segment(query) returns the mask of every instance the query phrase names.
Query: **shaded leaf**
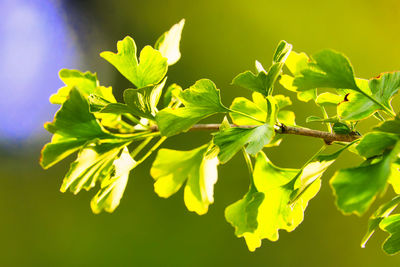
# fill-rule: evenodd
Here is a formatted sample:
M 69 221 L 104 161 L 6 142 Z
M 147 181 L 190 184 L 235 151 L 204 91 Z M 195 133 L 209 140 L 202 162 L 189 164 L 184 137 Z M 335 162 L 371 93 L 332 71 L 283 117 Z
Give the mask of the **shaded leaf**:
M 374 128 L 374 130 L 384 132 L 396 134 L 400 134 L 400 120 L 397 116 L 395 119 L 385 121 L 378 126 Z
M 393 150 L 385 153 L 382 158 L 378 162 L 374 162 L 370 164 L 367 163 L 358 167 L 339 170 L 335 173 L 330 182 L 336 197 L 336 205 L 344 214 L 353 213 L 359 215 L 363 214 L 373 202 L 377 194 L 379 194 L 386 186 L 391 170 L 391 164 L 396 160 L 396 156 L 400 148 L 400 143 L 397 143 Z
M 390 255 L 394 255 L 400 251 L 400 214 L 395 214 L 383 219 L 379 224 L 379 227 L 383 230 L 389 233 L 390 235 L 385 241 L 382 246 L 383 250 Z
M 382 155 L 384 151 L 390 148 L 393 148 L 399 139 L 399 137 L 393 134 L 380 132 L 371 132 L 362 137 L 360 143 L 355 147 L 360 155 L 366 158 L 370 158 L 375 156 Z
M 226 129 L 218 132 L 214 134 L 214 143 L 219 147 L 220 151 L 218 157 L 221 163 L 225 163 L 231 159 L 241 148 L 247 145 L 246 150 L 247 153 L 254 155 L 258 152 L 267 144 L 271 141 L 275 134 L 274 129 L 271 125 L 266 124 L 252 128 L 238 128 L 240 127 Z

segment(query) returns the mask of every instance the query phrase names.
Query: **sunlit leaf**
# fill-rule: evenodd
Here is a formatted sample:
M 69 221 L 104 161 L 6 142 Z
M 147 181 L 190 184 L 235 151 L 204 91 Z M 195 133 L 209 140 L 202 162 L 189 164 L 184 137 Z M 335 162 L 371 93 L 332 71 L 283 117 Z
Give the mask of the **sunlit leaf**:
M 293 84 L 300 91 L 318 88 L 338 88 L 359 90 L 355 81 L 353 69 L 348 59 L 342 54 L 332 50 L 323 50 L 313 55 L 313 62 L 308 63 L 308 67 L 301 71 L 301 76 L 297 76 L 293 82 Z
M 397 207 L 400 202 L 400 196 L 397 196 L 388 202 L 380 206 L 369 219 L 368 222 L 368 228 L 366 233 L 361 242 L 361 247 L 365 248 L 364 247 L 375 231 L 379 226 L 380 222 L 385 218 L 389 216 L 393 210 Z
M 238 75 L 233 79 L 232 84 L 260 93 L 266 96 L 271 94 L 275 83 L 280 74 L 286 59 L 290 53 L 293 46 L 282 40 L 278 45 L 275 51 L 271 67 L 266 72 L 260 63 L 256 60 L 256 67 L 257 73 L 255 74 L 250 71 L 244 72 Z
M 344 97 L 343 97 L 339 95 L 327 92 L 320 94 L 316 99 L 316 103 L 321 106 L 332 105 L 337 105 L 344 100 Z
M 108 143 L 90 143 L 83 148 L 78 154 L 76 161 L 72 163 L 70 168 L 63 181 L 60 191 L 65 192 L 69 189 L 72 193 L 77 194 L 82 189 L 88 190 L 95 186 L 97 181 L 102 181 L 111 173 L 113 162 L 120 152 L 123 147 L 127 144 L 127 141 L 123 142 L 124 141 L 114 142 L 116 141 Z
M 93 198 L 91 202 L 91 208 L 94 213 L 100 213 L 101 211 L 112 212 L 117 208 L 123 195 L 126 186 L 128 181 L 130 170 L 136 166 L 136 162 L 132 158 L 129 153 L 127 147 L 123 148 L 120 156 L 113 161 L 111 166 L 113 173 L 101 181 L 101 188 L 97 194 Z
M 182 31 L 185 23 L 185 21 L 183 18 L 180 22 L 172 26 L 170 30 L 164 33 L 157 41 L 155 45 L 155 49 L 159 50 L 164 57 L 168 59 L 167 61 L 168 65 L 172 65 L 176 63 L 180 58 L 181 56 L 180 49 L 179 49 Z
M 53 123 L 45 123 L 45 127 L 49 132 L 53 133 L 52 141 L 43 148 L 40 162 L 43 168 L 48 168 L 55 164 L 69 155 L 75 152 L 79 149 L 89 140 L 97 138 L 105 139 L 111 137 L 111 135 L 105 132 L 98 122 L 93 114 L 89 110 L 89 106 L 87 100 L 83 97 L 78 89 L 72 88 L 70 92 L 69 97 L 63 104 L 59 111 L 56 113 Z
M 292 231 L 303 221 L 304 213 L 310 199 L 314 197 L 319 190 L 321 184 L 320 177 L 338 155 L 328 157 L 330 161 L 315 161 L 306 166 L 303 170 L 299 169 L 288 169 L 280 168 L 271 163 L 264 153 L 261 152 L 256 155 L 256 162 L 253 175 L 253 183 L 244 198 L 226 208 L 225 214 L 227 221 L 231 223 L 236 229 L 235 233 L 239 237 L 244 237 L 250 251 L 254 251 L 257 247 L 261 246 L 261 240 L 266 238 L 272 241 L 276 241 L 279 237 L 278 230 L 283 229 L 288 231 Z
M 171 136 L 190 129 L 192 125 L 205 118 L 213 114 L 221 112 L 227 112 L 228 110 L 221 102 L 219 89 L 217 89 L 214 83 L 206 78 L 198 81 L 188 89 L 181 91 L 177 97 L 185 106 L 185 107 L 175 109 L 169 108 L 165 108 L 156 114 L 156 120 L 159 128 L 162 135 L 167 136 Z
M 150 85 L 154 85 L 160 82 L 164 77 L 168 68 L 167 59 L 158 51 L 149 46 L 145 46 L 140 53 L 139 60 L 137 60 L 136 53 L 136 45 L 134 41 L 131 37 L 127 36 L 122 40 L 117 43 L 118 54 L 111 52 L 102 52 L 100 55 L 110 63 L 124 76 L 138 88 L 142 88 Z
M 82 95 L 86 98 L 91 94 L 95 94 L 101 97 L 110 102 L 114 102 L 116 101 L 112 93 L 111 87 L 106 87 L 100 86 L 97 79 L 97 75 L 90 72 L 89 71 L 84 73 L 77 70 L 62 69 L 59 73 L 60 79 L 64 82 L 65 86 L 59 89 L 57 93 L 52 95 L 50 98 L 50 102 L 53 104 L 60 104 L 64 103 L 67 99 L 70 92 L 72 88 L 78 89 Z
M 297 53 L 292 51 L 289 55 L 285 63 L 290 72 L 294 75 L 300 75 L 301 71 L 307 68 L 309 59 L 305 53 Z M 293 86 L 294 77 L 289 75 L 282 75 L 280 81 L 279 81 L 282 86 L 290 91 L 297 92 L 297 98 L 301 101 L 307 102 L 314 99 L 315 100 L 317 96 L 316 89 L 313 89 L 305 91 L 300 91 L 302 92 L 297 91 L 297 87 Z
M 184 197 L 185 204 L 189 211 L 194 211 L 200 215 L 205 214 L 208 210 L 209 205 L 213 203 L 213 187 L 217 180 L 217 170 L 218 160 L 215 155 L 206 153 L 209 149 L 209 145 L 205 145 L 190 151 L 180 151 L 168 149 L 160 149 L 154 162 L 150 172 L 155 181 L 154 188 L 156 193 L 161 197 L 168 198 L 179 190 L 185 182 Z

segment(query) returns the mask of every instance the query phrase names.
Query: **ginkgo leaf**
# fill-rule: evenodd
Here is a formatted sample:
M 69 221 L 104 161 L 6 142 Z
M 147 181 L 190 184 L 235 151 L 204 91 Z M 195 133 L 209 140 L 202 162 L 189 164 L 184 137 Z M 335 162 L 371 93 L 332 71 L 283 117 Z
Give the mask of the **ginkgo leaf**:
M 390 235 L 385 241 L 382 246 L 383 250 L 390 255 L 394 255 L 400 251 L 400 214 L 395 214 L 383 219 L 379 224 L 379 227 L 383 230 L 389 233 Z
M 89 110 L 89 106 L 87 100 L 83 97 L 78 89 L 72 88 L 68 98 L 56 114 L 53 123 L 45 123 L 45 128 L 50 132 L 54 134 L 51 143 L 44 146 L 41 157 L 40 162 L 43 168 L 48 168 L 55 164 L 69 155 L 75 152 L 83 146 L 88 141 L 97 138 L 104 139 L 109 138 L 113 138 L 113 136 L 105 132 L 98 122 L 94 115 Z
M 369 82 L 369 87 L 374 98 L 388 109 L 394 111 L 391 105 L 391 101 L 394 95 L 399 91 L 400 87 L 400 72 L 392 72 L 390 73 L 384 73 L 380 75 L 376 78 L 372 78 Z
M 355 121 L 364 119 L 374 114 L 378 110 L 382 108 L 376 103 L 372 101 L 365 95 L 356 91 L 352 91 L 346 90 L 346 94 L 343 100 L 337 107 L 337 113 L 342 120 L 346 120 Z M 369 86 L 368 80 L 360 79 L 356 79 L 357 86 L 361 91 L 365 92 L 369 95 L 371 94 Z
M 361 247 L 365 248 L 364 247 L 375 231 L 379 226 L 380 222 L 385 218 L 389 216 L 394 209 L 399 205 L 400 201 L 400 196 L 397 196 L 388 202 L 380 206 L 371 216 L 368 221 L 368 227 L 367 232 L 363 238 L 361 242 Z
M 380 192 L 385 189 L 391 170 L 391 164 L 396 160 L 400 147 L 399 141 L 392 150 L 385 152 L 381 159 L 379 161 L 370 163 L 368 162 L 358 167 L 338 170 L 335 174 L 330 182 L 336 197 L 336 205 L 345 214 L 353 213 L 360 215 L 366 211 Z
M 129 142 L 120 141 L 100 144 L 102 143 L 90 143 L 83 148 L 79 153 L 75 162 L 72 163 L 70 168 L 63 181 L 60 191 L 65 193 L 69 188 L 72 193 L 77 194 L 82 189 L 88 190 L 95 186 L 97 181 L 103 181 L 111 172 L 113 162 L 120 152 L 123 147 Z
M 307 65 L 309 60 L 308 56 L 304 53 L 297 53 L 292 50 L 285 62 L 285 64 L 289 70 L 293 75 L 300 75 L 302 70 L 306 69 L 308 65 Z M 282 86 L 288 90 L 295 92 L 297 92 L 297 98 L 301 101 L 307 102 L 314 99 L 315 100 L 317 96 L 316 89 L 312 89 L 305 91 L 297 91 L 297 87 L 293 86 L 294 77 L 286 74 L 282 75 L 279 81 Z
M 295 125 L 295 116 L 294 112 L 287 110 L 280 110 L 286 107 L 292 103 L 289 97 L 285 97 L 281 95 L 269 96 L 266 98 L 258 93 L 254 92 L 252 95 L 253 101 L 251 101 L 243 97 L 235 98 L 230 107 L 231 110 L 235 111 L 239 111 L 241 113 L 230 112 L 230 116 L 234 124 L 239 125 L 261 125 L 263 121 L 265 122 L 269 122 L 272 127 L 275 124 L 277 120 L 281 123 L 288 125 Z M 244 114 L 249 116 L 242 115 Z
M 374 128 L 374 130 L 384 132 L 396 134 L 400 135 L 400 120 L 397 116 L 395 119 L 385 121 L 381 123 L 381 124 Z
M 118 206 L 125 190 L 128 180 L 130 171 L 136 166 L 136 162 L 132 158 L 129 153 L 127 147 L 124 147 L 121 152 L 120 156 L 113 161 L 111 166 L 114 174 L 108 176 L 103 179 L 101 184 L 101 188 L 91 201 L 91 207 L 93 212 L 97 214 L 104 210 L 104 211 L 112 213 Z
M 218 155 L 219 160 L 223 164 L 230 160 L 236 153 L 246 145 L 247 145 L 246 150 L 248 153 L 254 155 L 262 149 L 266 145 L 271 141 L 275 134 L 273 126 L 266 124 L 252 128 L 242 128 L 238 127 L 226 129 L 218 132 L 214 134 L 214 143 L 219 147 L 220 151 Z
M 275 83 L 280 74 L 285 61 L 290 53 L 293 46 L 284 41 L 280 41 L 275 51 L 273 58 L 271 67 L 266 72 L 260 62 L 256 61 L 256 67 L 257 73 L 255 74 L 250 71 L 246 71 L 238 75 L 233 79 L 232 84 L 260 93 L 266 96 L 271 95 Z
M 332 50 L 323 50 L 311 56 L 314 61 L 308 63 L 307 68 L 301 70 L 301 75 L 296 77 L 292 84 L 300 91 L 303 91 L 318 88 L 336 88 L 351 89 L 359 91 L 359 89 L 356 84 L 353 69 L 348 59 L 342 54 Z
M 310 199 L 314 197 L 319 190 L 321 183 L 320 178 L 326 169 L 331 165 L 339 154 L 330 155 L 321 161 L 315 161 L 304 167 L 304 169 L 288 169 L 280 168 L 271 163 L 262 151 L 261 152 L 256 155 L 256 161 L 253 174 L 253 183 L 244 198 L 226 208 L 225 214 L 227 221 L 231 223 L 236 229 L 235 233 L 239 237 L 244 237 L 250 251 L 254 251 L 257 247 L 261 246 L 261 240 L 266 238 L 272 241 L 276 241 L 279 237 L 279 230 L 284 229 L 288 231 L 292 231 L 303 221 L 304 213 Z
M 176 63 L 180 58 L 181 56 L 180 49 L 179 49 L 182 31 L 185 23 L 185 21 L 183 18 L 180 22 L 172 26 L 170 30 L 164 33 L 157 41 L 155 45 L 155 49 L 159 50 L 164 57 L 168 59 L 167 60 L 168 65 L 172 65 Z
M 316 99 L 316 103 L 321 106 L 333 105 L 335 106 L 337 105 L 344 100 L 344 98 L 343 96 L 327 92 L 321 94 L 319 94 Z
M 97 75 L 90 72 L 89 71 L 84 73 L 77 70 L 62 69 L 59 73 L 59 78 L 64 82 L 65 86 L 59 89 L 57 93 L 52 95 L 50 98 L 50 102 L 53 104 L 63 104 L 67 99 L 70 92 L 72 88 L 77 88 L 86 99 L 90 94 L 95 94 L 101 97 L 110 102 L 116 102 L 116 101 L 112 93 L 112 88 L 100 86 L 97 79 Z
M 193 211 L 201 215 L 207 213 L 209 205 L 213 203 L 213 187 L 217 180 L 217 165 L 220 163 L 215 155 L 207 153 L 209 150 L 209 144 L 189 151 L 180 151 L 168 149 L 160 149 L 150 171 L 151 175 L 155 180 L 154 188 L 156 193 L 161 197 L 168 198 L 179 190 L 185 182 L 184 195 L 185 204 L 189 211 Z
M 124 92 L 124 100 L 126 104 L 134 115 L 142 117 L 153 120 L 155 119 L 155 115 L 157 111 L 157 105 L 161 96 L 164 85 L 165 85 L 166 79 L 164 79 L 159 85 L 153 86 L 137 89 L 126 89 Z
M 131 37 L 127 36 L 122 40 L 117 43 L 118 54 L 111 52 L 103 52 L 99 55 L 110 63 L 124 76 L 138 88 L 142 88 L 151 85 L 158 84 L 164 77 L 168 68 L 167 59 L 158 51 L 149 46 L 146 46 L 140 51 L 139 62 L 136 56 L 136 45 L 134 41 Z
M 202 119 L 214 114 L 221 112 L 225 112 L 229 111 L 221 102 L 219 89 L 217 89 L 214 83 L 206 78 L 198 81 L 188 89 L 177 92 L 180 93 L 176 96 L 185 106 L 185 107 L 173 109 L 174 108 L 166 108 L 160 111 L 156 115 L 156 120 L 161 133 L 164 136 L 171 136 L 190 129 L 190 127 Z
M 362 137 L 360 143 L 356 147 L 356 149 L 360 155 L 366 158 L 370 158 L 376 156 L 382 155 L 384 151 L 389 148 L 393 148 L 395 144 L 399 141 L 400 137 L 394 134 L 381 132 L 371 132 Z

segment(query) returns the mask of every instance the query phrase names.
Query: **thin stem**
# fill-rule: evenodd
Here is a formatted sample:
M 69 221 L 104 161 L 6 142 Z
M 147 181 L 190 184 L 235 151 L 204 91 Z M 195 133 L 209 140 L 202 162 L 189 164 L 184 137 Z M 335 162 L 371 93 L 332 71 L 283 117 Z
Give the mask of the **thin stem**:
M 320 107 L 323 114 L 324 119 L 328 119 L 329 118 L 326 110 L 325 107 L 321 106 Z M 327 122 L 325 123 L 329 132 L 332 132 L 332 127 L 331 123 Z
M 166 137 L 161 137 L 159 141 L 144 155 L 141 159 L 136 162 L 136 166 L 137 165 L 141 164 L 144 161 L 156 150 L 157 150 L 160 145 L 168 138 Z
M 245 150 L 246 149 L 242 148 L 243 155 L 248 169 L 250 178 L 252 178 L 253 172 L 253 168 L 250 156 L 249 155 Z M 252 179 L 251 180 L 252 182 Z
M 153 138 L 154 137 L 149 137 L 147 138 L 134 149 L 131 153 L 131 157 L 133 158 L 137 156 L 142 150 Z

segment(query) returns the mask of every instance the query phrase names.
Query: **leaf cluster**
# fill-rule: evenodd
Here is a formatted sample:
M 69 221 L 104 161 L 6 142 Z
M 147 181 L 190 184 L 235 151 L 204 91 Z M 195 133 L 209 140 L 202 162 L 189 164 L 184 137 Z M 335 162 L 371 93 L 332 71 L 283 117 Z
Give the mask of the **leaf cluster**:
M 394 254 L 400 251 L 400 214 L 390 215 L 400 202 L 400 119 L 390 103 L 400 88 L 400 72 L 384 73 L 368 80 L 357 78 L 348 58 L 341 53 L 331 50 L 323 50 L 311 56 L 292 51 L 292 45 L 284 41 L 279 42 L 267 69 L 256 60 L 255 70 L 242 72 L 232 80 L 232 85 L 252 91 L 252 98 L 236 97 L 229 106 L 224 105 L 216 85 L 210 79 L 200 79 L 184 91 L 179 85 L 167 82 L 167 72 L 180 58 L 180 41 L 184 23 L 184 19 L 161 36 L 153 46 L 146 46 L 138 53 L 135 41 L 128 36 L 117 43 L 117 52 L 101 52 L 101 56 L 118 70 L 133 86 L 123 92 L 123 102 L 117 102 L 110 87 L 101 86 L 95 73 L 64 69 L 58 74 L 65 85 L 49 98 L 51 103 L 61 105 L 52 122 L 46 123 L 45 128 L 54 136 L 42 150 L 40 164 L 46 169 L 77 152 L 77 158 L 71 165 L 61 185 L 61 192 L 70 191 L 74 194 L 97 187 L 97 191 L 90 203 L 93 213 L 113 212 L 119 204 L 129 179 L 135 176 L 135 168 L 151 155 L 157 153 L 150 172 L 154 180 L 154 190 L 160 197 L 167 198 L 176 193 L 183 187 L 184 201 L 187 209 L 200 215 L 205 214 L 214 200 L 214 186 L 218 179 L 218 166 L 227 163 L 238 153 L 243 154 L 249 173 L 249 187 L 244 196 L 227 207 L 224 218 L 234 227 L 236 236 L 244 238 L 250 251 L 260 247 L 263 239 L 274 241 L 279 239 L 279 230 L 293 231 L 303 220 L 308 203 L 320 190 L 323 174 L 345 150 L 364 161 L 359 166 L 337 170 L 330 181 L 338 209 L 345 214 L 363 215 L 375 200 L 392 187 L 393 200 L 381 205 L 369 219 L 367 233 L 362 242 L 362 247 L 378 228 L 391 234 L 383 245 L 384 252 Z M 324 123 L 331 134 L 358 135 L 358 139 L 350 143 L 336 142 L 321 145 L 321 149 L 302 166 L 295 169 L 276 166 L 268 157 L 270 147 L 278 146 L 283 139 L 285 127 L 304 128 L 296 124 L 294 111 L 288 109 L 293 102 L 288 96 L 273 93 L 278 84 L 295 93 L 297 100 L 317 105 L 322 114 L 310 114 L 306 124 Z M 202 126 L 199 122 L 215 114 L 224 114 L 225 118 L 206 144 L 188 151 L 182 151 L 166 148 L 158 149 L 166 139 Z M 376 124 L 369 132 L 359 133 L 357 123 L 370 117 L 376 120 Z M 325 152 L 327 145 L 331 145 L 336 149 L 334 153 Z

